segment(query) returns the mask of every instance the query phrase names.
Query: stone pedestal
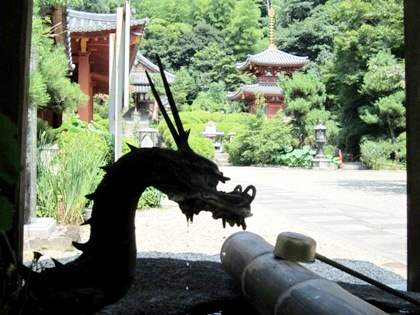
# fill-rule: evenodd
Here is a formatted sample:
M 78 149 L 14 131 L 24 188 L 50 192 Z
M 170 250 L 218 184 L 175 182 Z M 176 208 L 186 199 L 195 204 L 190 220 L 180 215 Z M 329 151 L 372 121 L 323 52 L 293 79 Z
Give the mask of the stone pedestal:
M 30 223 L 24 225 L 24 237 L 27 238 L 48 238 L 50 235 L 54 230 L 56 226 L 56 220 L 52 218 L 31 218 Z
M 329 159 L 324 156 L 317 156 L 319 155 L 315 156 L 311 163 L 312 163 L 312 169 L 331 169 L 331 164 L 329 160 Z

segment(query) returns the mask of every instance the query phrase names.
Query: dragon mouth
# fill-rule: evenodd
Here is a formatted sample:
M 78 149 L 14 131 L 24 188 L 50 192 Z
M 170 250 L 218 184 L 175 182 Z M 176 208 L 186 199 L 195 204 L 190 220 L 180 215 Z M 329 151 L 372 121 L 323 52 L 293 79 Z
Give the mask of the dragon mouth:
M 181 210 L 186 216 L 188 221 L 193 221 L 194 214 L 197 214 L 202 211 L 211 211 L 213 219 L 222 219 L 223 227 L 226 227 L 226 222 L 231 226 L 235 225 L 240 226 L 245 230 L 246 228 L 245 218 L 252 216 L 250 205 L 256 194 L 256 188 L 250 184 L 244 191 L 239 184 L 234 190 L 230 192 L 216 191 L 208 193 L 209 192 L 200 192 L 181 200 L 177 201 Z

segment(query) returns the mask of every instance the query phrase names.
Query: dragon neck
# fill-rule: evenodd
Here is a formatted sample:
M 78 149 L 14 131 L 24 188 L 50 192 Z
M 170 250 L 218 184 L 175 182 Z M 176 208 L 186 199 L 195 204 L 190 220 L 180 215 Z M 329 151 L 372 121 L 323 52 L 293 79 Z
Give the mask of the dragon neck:
M 122 158 L 113 165 L 106 168 L 106 174 L 94 193 L 87 197 L 93 200 L 93 205 L 91 218 L 86 222 L 90 224 L 91 230 L 89 241 L 81 246 L 85 255 L 92 251 L 99 252 L 102 247 L 104 251 L 125 252 L 129 246 L 129 251 L 135 258 L 135 253 L 136 249 L 135 244 L 135 216 L 139 198 L 146 188 L 152 185 L 153 180 L 152 177 L 156 170 L 153 163 L 146 163 L 151 160 L 143 157 L 145 152 L 142 152 L 141 164 L 138 161 L 140 157 L 132 152 Z

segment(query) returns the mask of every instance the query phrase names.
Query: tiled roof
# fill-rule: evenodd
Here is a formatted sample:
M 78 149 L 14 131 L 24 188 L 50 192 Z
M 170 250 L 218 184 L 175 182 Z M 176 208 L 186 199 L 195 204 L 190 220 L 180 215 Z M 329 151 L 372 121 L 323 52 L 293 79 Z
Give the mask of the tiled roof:
M 112 30 L 116 29 L 116 25 L 117 13 L 112 13 L 106 14 L 85 12 L 67 9 L 67 24 L 69 32 L 91 32 L 108 30 Z M 144 25 L 148 23 L 148 18 L 140 19 L 134 19 L 133 14 L 130 20 L 130 26 Z
M 285 66 L 297 66 L 301 65 L 301 66 L 305 65 L 309 61 L 307 57 L 303 57 L 295 56 L 274 48 L 269 48 L 264 51 L 260 53 L 253 55 L 248 55 L 247 59 L 245 62 L 237 64 L 237 69 L 242 70 L 246 69 L 250 64 L 270 65 Z
M 254 85 L 241 85 L 239 89 L 240 90 L 238 90 L 234 92 L 228 92 L 226 96 L 230 99 L 236 99 L 242 95 L 242 94 L 246 94 L 258 92 L 262 93 L 265 95 L 282 95 L 282 90 L 279 86 L 275 85 L 274 85 L 252 84 Z
M 153 63 L 148 59 L 140 52 L 138 51 L 135 59 L 134 64 L 140 63 L 146 68 L 150 69 L 151 74 L 152 73 L 157 73 L 160 71 L 159 70 L 158 66 Z M 135 72 L 131 73 L 131 77 L 133 84 L 149 84 L 148 80 L 145 73 L 133 73 Z M 164 71 L 168 83 L 173 83 L 175 79 L 175 75 L 167 71 Z
M 131 87 L 132 88 L 134 93 L 146 93 L 150 90 L 150 86 L 149 85 L 139 84 L 132 84 Z

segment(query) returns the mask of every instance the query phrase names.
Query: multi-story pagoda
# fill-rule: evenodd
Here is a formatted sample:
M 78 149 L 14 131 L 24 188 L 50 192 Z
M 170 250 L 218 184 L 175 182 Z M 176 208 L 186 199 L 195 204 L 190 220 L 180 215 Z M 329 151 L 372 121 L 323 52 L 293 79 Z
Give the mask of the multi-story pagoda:
M 280 73 L 292 74 L 304 66 L 309 61 L 307 57 L 301 57 L 292 55 L 277 49 L 274 44 L 274 31 L 273 26 L 274 10 L 270 7 L 269 11 L 270 23 L 269 48 L 257 54 L 248 56 L 245 62 L 238 63 L 236 68 L 241 71 L 246 71 L 256 76 L 256 83 L 251 85 L 241 85 L 237 91 L 233 92 L 228 92 L 227 99 L 238 101 L 243 101 L 247 103 L 249 112 L 255 114 L 258 109 L 258 104 L 256 104 L 256 96 L 259 92 L 264 98 L 266 106 L 266 112 L 267 118 L 274 116 L 280 109 L 285 110 L 284 97 L 281 87 L 277 83 L 277 78 Z

